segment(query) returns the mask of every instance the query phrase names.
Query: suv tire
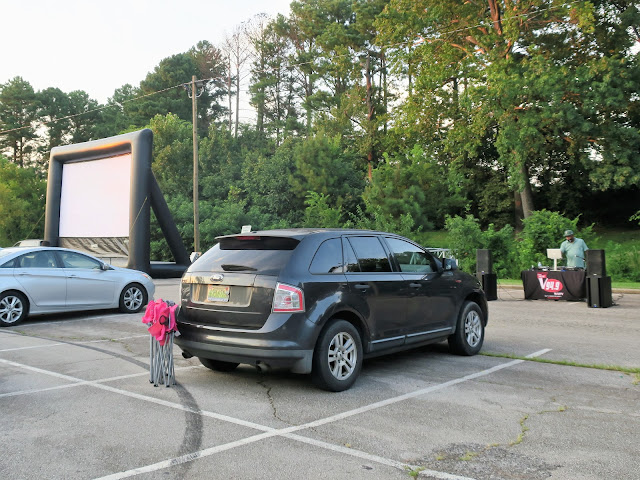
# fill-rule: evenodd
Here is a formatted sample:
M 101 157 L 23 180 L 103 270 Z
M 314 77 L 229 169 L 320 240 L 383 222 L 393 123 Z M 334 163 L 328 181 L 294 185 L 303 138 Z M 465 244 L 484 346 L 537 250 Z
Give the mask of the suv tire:
M 336 319 L 327 325 L 319 336 L 313 356 L 312 379 L 317 386 L 326 390 L 336 392 L 343 391 L 351 387 L 356 380 L 361 370 L 363 359 L 363 352 L 360 334 L 354 325 L 344 320 Z
M 448 337 L 448 341 L 451 352 L 458 355 L 470 356 L 478 353 L 482 348 L 484 337 L 484 329 L 485 323 L 483 313 L 481 309 L 475 302 L 469 301 L 464 303 L 459 316 L 455 333 Z

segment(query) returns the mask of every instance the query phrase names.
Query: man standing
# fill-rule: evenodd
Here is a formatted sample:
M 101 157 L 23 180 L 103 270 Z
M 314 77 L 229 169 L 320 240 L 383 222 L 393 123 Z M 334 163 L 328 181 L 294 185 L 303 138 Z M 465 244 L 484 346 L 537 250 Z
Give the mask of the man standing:
M 566 230 L 564 233 L 566 240 L 562 242 L 560 249 L 563 255 L 566 256 L 567 263 L 567 267 L 572 267 L 585 268 L 585 252 L 588 248 L 585 242 L 581 239 L 574 236 L 574 232 L 571 230 Z

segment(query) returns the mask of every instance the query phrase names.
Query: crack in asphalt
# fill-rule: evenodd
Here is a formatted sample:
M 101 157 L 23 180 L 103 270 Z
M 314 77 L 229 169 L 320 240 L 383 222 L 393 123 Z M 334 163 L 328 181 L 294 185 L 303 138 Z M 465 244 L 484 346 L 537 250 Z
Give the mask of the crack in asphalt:
M 266 389 L 266 394 L 270 404 L 274 418 L 282 422 L 287 425 L 292 425 L 280 417 L 273 397 L 271 394 L 272 387 L 267 385 L 265 379 L 262 379 L 256 383 Z

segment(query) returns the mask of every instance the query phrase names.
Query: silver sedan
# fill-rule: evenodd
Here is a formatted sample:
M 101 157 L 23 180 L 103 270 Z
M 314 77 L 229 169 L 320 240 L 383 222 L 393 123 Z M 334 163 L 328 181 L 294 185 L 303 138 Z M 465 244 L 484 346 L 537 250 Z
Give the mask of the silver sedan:
M 155 287 L 149 275 L 139 271 L 111 266 L 94 257 L 75 250 L 51 247 L 18 247 L 0 249 L 0 326 L 14 326 L 30 315 L 86 310 L 118 308 L 125 313 L 135 313 L 140 311 L 154 295 Z

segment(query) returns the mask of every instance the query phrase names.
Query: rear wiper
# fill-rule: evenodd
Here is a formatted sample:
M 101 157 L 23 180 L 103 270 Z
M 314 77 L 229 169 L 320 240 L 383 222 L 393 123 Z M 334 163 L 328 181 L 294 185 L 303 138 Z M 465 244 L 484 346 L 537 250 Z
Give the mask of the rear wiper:
M 252 267 L 234 264 L 221 264 L 221 268 L 225 271 L 257 271 L 257 269 Z

